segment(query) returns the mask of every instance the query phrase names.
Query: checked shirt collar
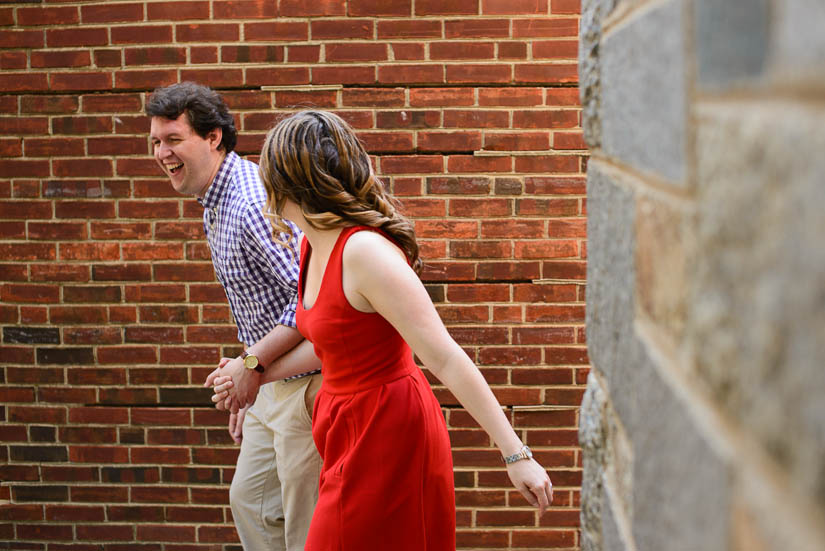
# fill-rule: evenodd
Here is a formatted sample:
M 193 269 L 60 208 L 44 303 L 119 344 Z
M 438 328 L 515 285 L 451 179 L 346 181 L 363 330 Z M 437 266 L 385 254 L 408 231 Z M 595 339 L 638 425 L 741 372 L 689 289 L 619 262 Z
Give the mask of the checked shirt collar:
M 229 188 L 233 169 L 235 165 L 239 160 L 239 156 L 233 151 L 228 154 L 223 161 L 213 181 L 207 190 L 203 198 L 198 199 L 199 203 L 205 208 L 214 211 L 219 204 L 223 196 Z

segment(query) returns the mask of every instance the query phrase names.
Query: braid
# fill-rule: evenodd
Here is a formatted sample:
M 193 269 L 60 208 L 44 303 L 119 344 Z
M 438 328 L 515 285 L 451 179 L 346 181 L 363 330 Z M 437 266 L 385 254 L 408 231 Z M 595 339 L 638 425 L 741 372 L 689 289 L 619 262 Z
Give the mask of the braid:
M 260 158 L 260 171 L 268 196 L 266 216 L 271 220 L 275 240 L 282 243 L 281 234 L 291 235 L 291 230 L 281 221 L 280 214 L 287 198 L 298 205 L 309 224 L 316 229 L 325 230 L 352 225 L 363 225 L 380 229 L 390 236 L 403 250 L 416 273 L 420 273 L 422 263 L 412 223 L 399 212 L 399 202 L 387 192 L 382 182 L 374 174 L 368 155 L 350 127 L 341 119 L 332 113 L 316 111 L 302 111 L 279 122 L 267 135 Z

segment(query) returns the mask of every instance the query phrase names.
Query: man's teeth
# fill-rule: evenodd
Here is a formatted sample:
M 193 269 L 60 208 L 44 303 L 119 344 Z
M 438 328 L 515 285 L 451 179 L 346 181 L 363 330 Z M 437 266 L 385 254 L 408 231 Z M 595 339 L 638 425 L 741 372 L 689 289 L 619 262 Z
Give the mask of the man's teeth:
M 183 167 L 183 163 L 179 163 L 179 164 L 170 165 L 166 165 L 170 173 L 174 173 L 178 171 L 179 169 Z

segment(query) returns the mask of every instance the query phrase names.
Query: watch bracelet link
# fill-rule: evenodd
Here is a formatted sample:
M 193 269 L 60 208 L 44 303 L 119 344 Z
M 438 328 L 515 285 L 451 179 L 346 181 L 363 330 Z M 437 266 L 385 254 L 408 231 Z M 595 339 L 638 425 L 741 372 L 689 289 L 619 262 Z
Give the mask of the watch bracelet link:
M 508 465 L 516 462 L 520 460 L 530 459 L 533 457 L 532 450 L 528 446 L 524 445 L 518 452 L 512 455 L 508 456 L 502 456 L 503 462 Z

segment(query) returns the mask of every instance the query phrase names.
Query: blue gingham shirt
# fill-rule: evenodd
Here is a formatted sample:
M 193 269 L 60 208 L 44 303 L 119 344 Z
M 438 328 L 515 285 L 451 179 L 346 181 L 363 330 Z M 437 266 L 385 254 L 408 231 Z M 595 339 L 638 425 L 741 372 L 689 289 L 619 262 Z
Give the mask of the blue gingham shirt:
M 211 252 L 213 264 L 217 278 L 224 288 L 238 328 L 238 339 L 247 345 L 254 344 L 279 324 L 294 327 L 297 298 L 298 267 L 300 230 L 289 222 L 294 234 L 287 248 L 273 241 L 271 224 L 263 214 L 266 203 L 266 192 L 260 180 L 256 164 L 240 158 L 234 151 L 224 159 L 213 182 L 200 202 L 204 208 L 204 229 Z

